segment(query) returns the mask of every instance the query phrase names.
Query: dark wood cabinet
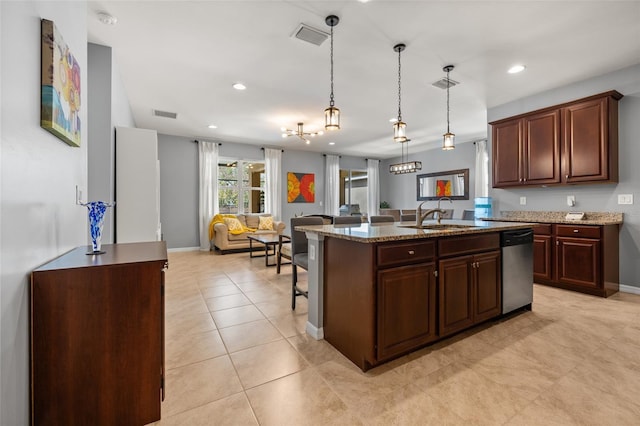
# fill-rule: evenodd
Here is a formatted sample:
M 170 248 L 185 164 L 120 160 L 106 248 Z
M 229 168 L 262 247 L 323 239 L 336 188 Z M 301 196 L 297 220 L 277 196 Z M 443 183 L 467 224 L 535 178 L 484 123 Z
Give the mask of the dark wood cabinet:
M 591 225 L 549 224 L 534 227 L 534 282 L 606 297 L 619 290 L 619 246 L 618 225 Z
M 492 122 L 493 180 L 493 187 L 500 188 L 527 185 L 552 185 L 603 182 L 618 182 L 618 100 L 623 96 L 614 90 L 599 95 Z
M 533 268 L 534 280 L 539 279 L 548 280 L 552 279 L 552 268 L 551 264 L 552 258 L 552 247 L 551 224 L 540 224 L 533 227 L 534 233 L 533 249 L 534 257 L 534 264 Z
M 457 332 L 476 324 L 499 315 L 501 311 L 501 258 L 499 249 L 499 236 L 498 233 L 460 237 L 454 237 L 441 240 L 439 246 L 440 259 L 438 267 L 439 273 L 439 333 L 441 337 Z
M 618 182 L 618 101 L 622 96 L 613 95 L 588 100 L 567 106 L 562 109 L 563 115 L 564 141 L 562 153 L 564 182 L 569 183 L 594 182 Z
M 164 270 L 167 265 L 167 252 L 165 242 L 103 245 L 104 255 L 86 255 L 88 247 L 79 247 L 34 270 L 31 283 L 31 416 L 33 425 L 111 425 L 118 424 L 141 425 L 159 420 L 161 399 L 164 395 Z
M 493 152 L 493 177 L 494 187 L 505 187 L 523 185 L 535 185 L 554 184 L 560 182 L 560 111 L 554 110 L 531 115 L 513 120 L 504 121 L 494 125 L 492 130 Z
M 435 340 L 437 336 L 436 321 L 436 293 L 435 262 L 416 265 L 385 269 L 378 272 L 377 307 L 378 311 L 377 320 L 377 360 L 384 360 Z

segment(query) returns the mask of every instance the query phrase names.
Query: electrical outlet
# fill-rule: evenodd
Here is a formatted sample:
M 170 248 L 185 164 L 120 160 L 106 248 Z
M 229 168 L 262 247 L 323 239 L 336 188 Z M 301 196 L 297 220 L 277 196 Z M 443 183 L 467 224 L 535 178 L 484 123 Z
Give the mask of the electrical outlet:
M 520 205 L 526 205 L 526 197 L 520 197 Z
M 633 204 L 633 194 L 619 194 L 618 197 L 618 204 Z
M 309 251 L 308 256 L 309 260 L 315 260 L 316 256 L 316 252 L 315 247 L 314 245 L 309 245 L 308 250 Z
M 571 207 L 575 206 L 576 202 L 575 197 L 576 196 L 571 195 L 567 196 L 567 205 Z

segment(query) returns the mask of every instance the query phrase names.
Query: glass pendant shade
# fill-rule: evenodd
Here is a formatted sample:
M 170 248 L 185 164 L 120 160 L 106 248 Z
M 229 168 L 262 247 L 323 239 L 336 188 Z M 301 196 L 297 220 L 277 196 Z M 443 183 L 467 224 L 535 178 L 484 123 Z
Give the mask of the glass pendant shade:
M 407 141 L 406 130 L 406 123 L 405 123 L 401 121 L 396 121 L 393 126 L 394 131 L 394 135 L 393 140 L 396 142 L 401 142 L 399 143 L 405 142 Z
M 455 134 L 448 132 L 443 135 L 443 145 L 442 149 L 445 150 L 451 150 L 455 148 Z
M 325 129 L 329 131 L 336 130 L 340 130 L 340 111 L 337 107 L 331 106 L 326 108 L 324 112 L 325 116 Z

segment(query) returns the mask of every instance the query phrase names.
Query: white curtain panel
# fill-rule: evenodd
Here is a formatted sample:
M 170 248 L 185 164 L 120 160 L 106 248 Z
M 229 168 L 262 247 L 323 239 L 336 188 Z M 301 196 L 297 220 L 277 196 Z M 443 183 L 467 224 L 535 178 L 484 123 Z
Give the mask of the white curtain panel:
M 367 159 L 367 172 L 368 186 L 367 209 L 369 217 L 378 214 L 380 200 L 379 173 L 379 160 Z
M 213 216 L 218 213 L 218 191 L 217 184 L 218 162 L 218 144 L 213 142 L 198 141 L 199 159 L 199 222 L 200 250 L 205 251 L 211 250 L 211 243 L 209 239 L 209 224 Z
M 340 173 L 339 156 L 335 155 L 326 155 L 325 184 L 325 190 L 324 211 L 326 215 L 339 216 L 340 186 Z
M 475 197 L 488 197 L 489 180 L 488 161 L 487 142 L 486 140 L 476 141 L 475 180 Z
M 282 168 L 281 163 L 282 153 L 282 149 L 274 149 L 264 148 L 265 158 L 265 204 L 265 211 L 271 214 L 275 220 L 280 220 L 281 215 L 282 185 Z

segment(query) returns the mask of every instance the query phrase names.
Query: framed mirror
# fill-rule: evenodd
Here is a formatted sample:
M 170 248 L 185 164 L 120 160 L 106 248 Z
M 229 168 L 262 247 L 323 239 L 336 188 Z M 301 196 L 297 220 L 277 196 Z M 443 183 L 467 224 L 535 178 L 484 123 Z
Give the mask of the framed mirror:
M 452 200 L 469 200 L 469 169 L 461 169 L 417 175 L 417 201 L 432 200 L 437 200 L 442 197 L 448 197 Z

